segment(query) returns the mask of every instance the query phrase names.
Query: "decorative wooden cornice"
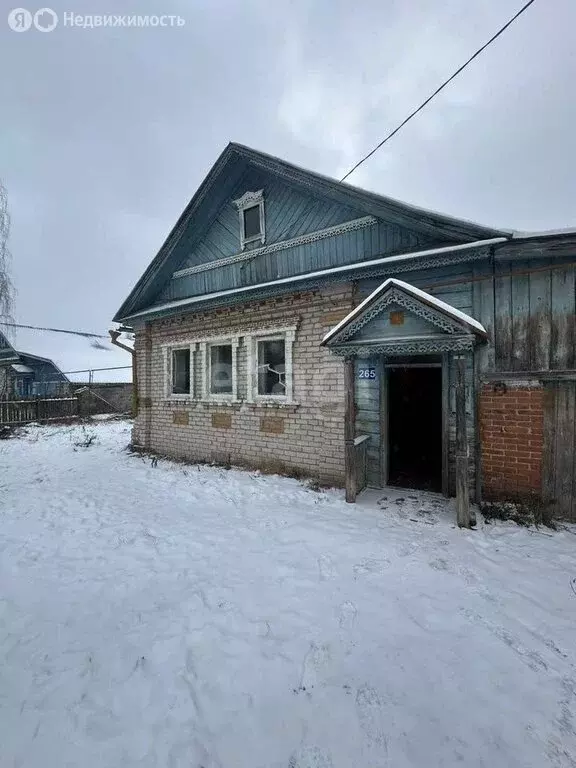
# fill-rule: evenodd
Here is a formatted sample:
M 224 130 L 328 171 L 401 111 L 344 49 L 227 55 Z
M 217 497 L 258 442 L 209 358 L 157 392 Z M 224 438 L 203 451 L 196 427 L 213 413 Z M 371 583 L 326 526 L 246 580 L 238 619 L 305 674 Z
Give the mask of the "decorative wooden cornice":
M 179 270 L 173 273 L 173 280 L 193 274 L 252 259 L 257 256 L 291 248 L 310 243 L 334 236 L 372 226 L 376 223 L 377 219 L 372 216 L 366 216 L 348 221 L 331 227 L 309 233 L 287 240 L 281 241 L 225 258 L 216 260 Z M 238 206 L 243 201 L 245 196 L 234 202 Z M 246 193 L 251 195 L 256 193 Z
M 264 190 L 260 188 L 260 190 L 252 192 L 248 191 L 241 197 L 233 201 L 233 203 L 238 210 L 241 210 L 247 207 L 258 204 L 263 200 L 263 196 Z
M 437 354 L 445 352 L 468 352 L 474 348 L 475 337 L 470 334 L 466 336 L 449 336 L 412 339 L 408 338 L 401 340 L 368 343 L 362 344 L 348 344 L 332 347 L 331 352 L 336 355 L 347 358 L 356 357 L 366 358 L 375 355 L 393 356 L 398 355 L 431 354 Z

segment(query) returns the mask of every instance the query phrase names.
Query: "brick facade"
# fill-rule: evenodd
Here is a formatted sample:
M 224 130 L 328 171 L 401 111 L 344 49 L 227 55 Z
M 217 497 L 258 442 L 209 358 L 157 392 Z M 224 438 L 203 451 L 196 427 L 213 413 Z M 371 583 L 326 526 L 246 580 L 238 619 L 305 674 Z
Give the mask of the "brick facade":
M 155 321 L 136 329 L 135 346 L 139 385 L 140 407 L 133 434 L 134 443 L 159 454 L 191 460 L 224 462 L 284 473 L 313 477 L 330 484 L 342 485 L 344 481 L 344 394 L 343 361 L 318 345 L 326 332 L 353 307 L 352 287 L 347 285 L 324 290 L 247 303 L 230 308 L 185 314 L 178 317 Z M 195 366 L 195 398 L 175 403 L 166 396 L 164 351 L 165 345 L 193 342 L 199 339 L 240 333 L 238 352 L 238 397 L 241 402 L 225 404 L 201 401 L 198 378 L 200 365 Z M 293 405 L 247 403 L 248 372 L 246 344 L 243 333 L 296 325 L 293 353 Z
M 520 499 L 533 494 L 540 495 L 542 486 L 543 431 L 544 409 L 544 390 L 538 385 L 521 385 L 500 387 L 486 383 L 482 388 L 480 398 L 480 432 L 482 459 L 483 497 L 488 498 Z

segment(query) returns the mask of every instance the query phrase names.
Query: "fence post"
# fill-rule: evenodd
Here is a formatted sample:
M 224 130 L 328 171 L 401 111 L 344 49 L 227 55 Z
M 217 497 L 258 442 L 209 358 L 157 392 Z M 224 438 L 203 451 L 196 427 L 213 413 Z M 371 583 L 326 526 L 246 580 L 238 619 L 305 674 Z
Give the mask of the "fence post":
M 36 415 L 35 417 L 36 421 L 40 421 L 40 400 L 39 395 L 36 395 L 35 403 L 36 407 Z

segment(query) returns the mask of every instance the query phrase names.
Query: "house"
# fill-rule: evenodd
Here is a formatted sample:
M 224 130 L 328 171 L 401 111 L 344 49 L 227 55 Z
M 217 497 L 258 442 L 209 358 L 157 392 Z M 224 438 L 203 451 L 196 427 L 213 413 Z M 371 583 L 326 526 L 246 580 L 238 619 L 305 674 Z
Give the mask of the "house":
M 345 184 L 235 143 L 222 153 L 161 248 L 114 318 L 134 332 L 140 405 L 132 440 L 144 449 L 184 459 L 224 461 L 275 471 L 305 475 L 346 487 L 349 501 L 365 485 L 380 488 L 390 485 L 455 493 L 458 466 L 466 468 L 470 491 L 475 498 L 541 498 L 559 513 L 576 519 L 575 442 L 576 375 L 576 230 L 545 233 L 520 233 L 483 226 L 419 208 Z
M 69 394 L 69 381 L 52 360 L 28 353 L 16 351 L 5 336 L 0 331 L 0 399 L 9 399 L 26 398 L 35 396 L 48 397 Z

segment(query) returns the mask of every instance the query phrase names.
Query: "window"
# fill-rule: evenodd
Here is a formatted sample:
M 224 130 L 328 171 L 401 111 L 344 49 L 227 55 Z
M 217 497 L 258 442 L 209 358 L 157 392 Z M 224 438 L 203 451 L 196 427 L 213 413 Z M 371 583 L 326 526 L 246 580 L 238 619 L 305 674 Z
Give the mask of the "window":
M 218 401 L 237 402 L 238 394 L 238 357 L 237 353 L 240 339 L 239 335 L 226 338 L 214 338 L 200 341 L 201 361 L 201 399 L 205 401 Z
M 245 249 L 246 244 L 258 241 L 263 245 L 265 241 L 265 216 L 263 190 L 255 192 L 247 192 L 240 198 L 233 202 L 239 212 L 240 234 L 240 238 L 241 250 Z
M 248 208 L 243 211 L 244 225 L 244 240 L 247 241 L 255 237 L 259 237 L 261 233 L 260 208 L 258 205 Z
M 296 328 L 294 326 L 245 336 L 247 352 L 248 368 L 250 372 L 247 391 L 248 402 L 278 404 L 293 404 L 293 346 Z
M 286 377 L 285 344 L 284 338 L 280 339 L 271 339 L 258 341 L 258 394 L 272 396 L 286 396 Z
M 171 393 L 174 395 L 190 395 L 190 348 L 176 349 L 172 351 L 172 382 Z
M 215 344 L 210 346 L 209 351 L 209 390 L 211 395 L 233 395 L 233 359 L 232 344 Z

